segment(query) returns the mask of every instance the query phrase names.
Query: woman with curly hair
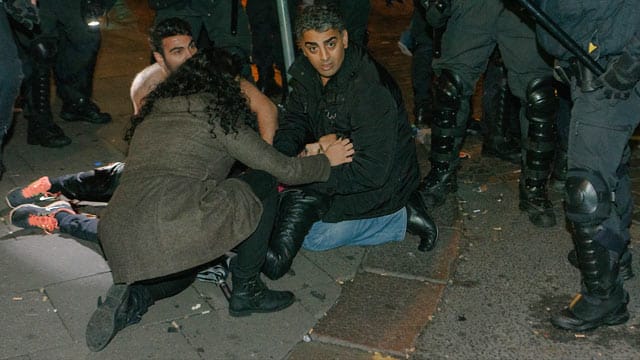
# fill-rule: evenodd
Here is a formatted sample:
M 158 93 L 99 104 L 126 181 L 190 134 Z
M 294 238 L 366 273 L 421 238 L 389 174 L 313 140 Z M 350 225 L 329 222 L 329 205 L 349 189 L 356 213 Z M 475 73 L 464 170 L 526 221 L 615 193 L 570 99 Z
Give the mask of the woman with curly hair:
M 260 270 L 265 258 L 268 240 L 276 210 L 276 181 L 292 185 L 328 180 L 331 167 L 350 162 L 354 149 L 348 140 L 340 140 L 327 147 L 324 154 L 300 158 L 284 156 L 265 142 L 250 127 L 250 114 L 237 82 L 225 69 L 230 64 L 215 50 L 198 52 L 149 95 L 141 111 L 141 120 L 134 124 L 124 172 L 107 208 L 102 214 L 98 227 L 99 239 L 112 272 L 114 282 L 90 319 L 86 331 L 87 346 L 93 351 L 102 350 L 121 329 L 140 321 L 141 317 L 155 301 L 181 292 L 195 279 L 196 267 L 219 257 L 232 248 L 236 248 L 237 256 L 231 268 L 233 288 L 229 306 L 230 316 L 242 316 L 257 312 L 272 312 L 286 308 L 294 302 L 292 292 L 269 290 L 260 278 Z M 236 178 L 226 178 L 236 159 L 252 170 Z

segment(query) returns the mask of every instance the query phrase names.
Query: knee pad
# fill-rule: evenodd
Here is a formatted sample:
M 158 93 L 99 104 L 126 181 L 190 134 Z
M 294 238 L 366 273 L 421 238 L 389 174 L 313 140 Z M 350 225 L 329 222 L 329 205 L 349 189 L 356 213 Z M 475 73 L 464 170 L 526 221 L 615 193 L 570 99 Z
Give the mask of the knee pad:
M 567 218 L 578 226 L 592 226 L 600 224 L 604 221 L 609 218 L 613 199 L 612 193 L 604 179 L 599 173 L 583 169 L 569 169 L 565 187 L 567 207 Z
M 557 97 L 553 86 L 551 77 L 537 78 L 529 83 L 526 94 L 526 116 L 529 121 L 529 138 L 536 140 L 553 142 L 554 130 L 554 124 L 557 119 L 557 114 L 559 105 L 559 101 Z

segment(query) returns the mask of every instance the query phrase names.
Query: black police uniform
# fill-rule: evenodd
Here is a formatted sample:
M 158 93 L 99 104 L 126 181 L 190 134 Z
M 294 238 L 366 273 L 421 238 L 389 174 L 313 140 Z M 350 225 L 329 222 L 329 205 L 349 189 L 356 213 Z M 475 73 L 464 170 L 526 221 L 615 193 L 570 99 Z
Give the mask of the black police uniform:
M 597 77 L 573 59 L 573 55 L 566 50 L 543 29 L 538 28 L 538 40 L 543 47 L 566 64 L 573 63 L 572 97 L 574 102 L 572 110 L 568 146 L 568 176 L 566 182 L 566 216 L 571 225 L 571 232 L 577 256 L 577 264 L 582 274 L 582 289 L 567 309 L 551 319 L 554 326 L 575 331 L 583 331 L 603 325 L 623 324 L 630 317 L 627 308 L 628 298 L 620 274 L 621 264 L 630 267 L 630 255 L 627 249 L 633 207 L 628 165 L 630 154 L 628 142 L 640 120 L 640 85 L 640 0 L 628 1 L 618 0 L 605 2 L 592 0 L 572 1 L 541 0 L 541 8 L 558 23 L 561 28 L 571 36 L 584 51 L 606 69 L 604 75 Z
M 554 142 L 554 125 L 557 109 L 557 99 L 552 85 L 551 68 L 544 60 L 536 45 L 533 25 L 513 3 L 500 0 L 442 0 L 427 2 L 427 19 L 435 28 L 443 23 L 435 14 L 441 13 L 440 19 L 449 17 L 442 40 L 442 55 L 432 63 L 436 78 L 434 84 L 434 117 L 432 127 L 430 160 L 432 169 L 422 182 L 420 190 L 426 202 L 432 206 L 443 204 L 447 194 L 457 190 L 456 172 L 459 164 L 459 155 L 469 114 L 469 101 L 479 77 L 486 69 L 488 60 L 497 44 L 508 72 L 508 83 L 512 93 L 526 105 L 520 116 L 521 137 L 525 145 L 522 157 L 523 169 L 520 184 L 520 209 L 528 214 L 531 222 L 536 226 L 547 227 L 555 225 L 555 216 L 547 194 L 547 182 L 553 160 Z

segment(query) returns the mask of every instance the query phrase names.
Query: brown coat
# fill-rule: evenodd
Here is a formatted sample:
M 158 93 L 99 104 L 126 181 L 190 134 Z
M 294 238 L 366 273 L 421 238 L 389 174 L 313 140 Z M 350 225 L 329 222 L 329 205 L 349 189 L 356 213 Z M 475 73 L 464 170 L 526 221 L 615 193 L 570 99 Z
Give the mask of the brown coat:
M 200 94 L 157 101 L 153 112 L 138 127 L 132 140 L 121 181 L 99 223 L 99 236 L 116 283 L 127 283 L 164 276 L 197 266 L 217 258 L 247 238 L 256 228 L 262 212 L 262 205 L 247 183 L 237 179 L 227 179 L 230 168 L 236 159 L 253 169 L 266 170 L 283 183 L 296 184 L 323 181 L 329 178 L 330 166 L 328 159 L 323 155 L 304 158 L 292 158 L 284 156 L 262 140 L 253 130 L 242 126 L 236 133 L 225 135 L 218 122 L 214 127 L 215 137 L 209 133 L 211 127 L 203 110 L 211 98 L 211 94 Z

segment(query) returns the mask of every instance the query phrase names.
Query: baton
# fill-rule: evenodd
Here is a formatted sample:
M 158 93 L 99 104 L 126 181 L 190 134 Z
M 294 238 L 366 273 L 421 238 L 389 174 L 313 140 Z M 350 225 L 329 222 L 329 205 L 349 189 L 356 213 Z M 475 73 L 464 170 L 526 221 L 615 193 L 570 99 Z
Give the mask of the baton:
M 544 27 L 556 40 L 570 52 L 595 75 L 598 76 L 602 75 L 605 71 L 603 67 L 599 64 L 583 49 L 545 13 L 535 4 L 529 0 L 516 0 L 531 13 L 538 23 Z

